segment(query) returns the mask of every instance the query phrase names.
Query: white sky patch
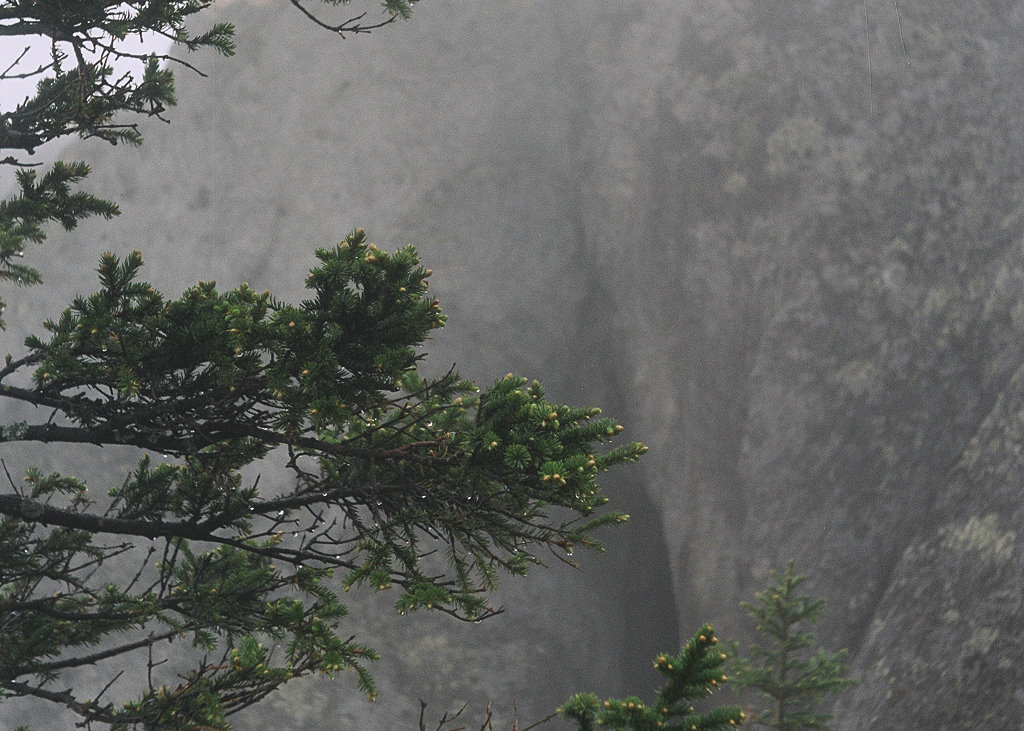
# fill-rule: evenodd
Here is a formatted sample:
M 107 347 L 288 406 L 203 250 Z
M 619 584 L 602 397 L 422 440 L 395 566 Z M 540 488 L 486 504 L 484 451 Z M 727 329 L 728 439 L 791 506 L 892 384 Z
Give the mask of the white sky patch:
M 48 66 L 51 60 L 51 39 L 43 36 L 2 36 L 0 40 L 0 71 L 12 76 L 29 73 L 43 66 Z M 49 73 L 25 78 L 8 78 L 0 81 L 0 112 L 9 112 L 28 97 L 33 96 L 37 83 Z M 130 36 L 117 45 L 127 53 L 160 54 L 168 53 L 172 44 L 170 40 L 152 33 Z M 115 75 L 131 72 L 142 72 L 141 62 L 133 59 L 121 59 L 114 62 Z M 74 57 L 69 43 L 59 43 L 57 47 L 69 57 L 63 64 L 66 69 L 74 64 Z M 87 61 L 95 58 L 96 54 L 86 55 Z

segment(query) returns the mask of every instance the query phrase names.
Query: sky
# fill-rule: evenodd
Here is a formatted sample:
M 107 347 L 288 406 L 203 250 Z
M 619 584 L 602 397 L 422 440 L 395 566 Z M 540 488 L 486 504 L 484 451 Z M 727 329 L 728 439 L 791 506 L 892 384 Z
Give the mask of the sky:
M 37 37 L 15 36 L 13 37 L 0 37 L 0 70 L 8 69 L 25 53 L 21 60 L 9 73 L 23 73 L 49 62 L 50 48 L 48 39 Z M 30 79 L 3 79 L 0 88 L 0 112 L 6 112 L 11 110 L 33 92 L 40 77 L 34 77 Z M 122 43 L 127 52 L 164 52 L 169 48 L 170 42 L 163 38 L 150 35 L 140 41 L 138 38 L 128 38 Z M 132 64 L 115 63 L 115 69 L 127 70 Z

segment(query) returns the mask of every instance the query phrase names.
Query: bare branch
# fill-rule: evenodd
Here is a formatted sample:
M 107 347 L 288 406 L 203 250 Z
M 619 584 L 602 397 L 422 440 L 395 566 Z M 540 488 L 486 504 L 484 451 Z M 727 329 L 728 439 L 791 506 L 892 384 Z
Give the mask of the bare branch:
M 12 680 L 0 680 L 0 686 L 15 695 L 36 697 L 65 706 L 79 715 L 89 719 L 109 723 L 113 721 L 112 716 L 75 698 L 69 690 L 58 692 L 48 690 L 40 686 L 35 686 L 25 683 Z
M 290 0 L 290 2 L 315 24 L 344 38 L 346 33 L 357 34 L 369 33 L 392 23 L 398 19 L 398 15 L 391 15 L 381 22 L 364 25 L 360 23 L 366 13 L 352 17 L 340 24 L 332 25 L 322 20 L 305 8 L 300 0 Z

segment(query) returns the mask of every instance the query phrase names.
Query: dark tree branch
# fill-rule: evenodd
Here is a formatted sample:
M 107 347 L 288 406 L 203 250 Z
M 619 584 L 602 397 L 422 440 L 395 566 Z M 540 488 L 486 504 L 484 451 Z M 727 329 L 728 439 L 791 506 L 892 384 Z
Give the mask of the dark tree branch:
M 290 2 L 315 24 L 344 38 L 346 33 L 357 34 L 364 34 L 393 23 L 398 19 L 398 15 L 391 15 L 386 19 L 377 23 L 363 25 L 359 22 L 366 14 L 365 12 L 351 18 L 340 24 L 332 25 L 323 21 L 303 6 L 301 0 L 290 0 Z
M 217 530 L 227 527 L 230 521 L 211 519 L 202 522 L 146 520 L 114 518 L 101 515 L 63 510 L 30 498 L 8 494 L 0 496 L 0 513 L 27 522 L 85 531 L 96 534 L 100 533 L 148 538 L 178 538 L 229 546 L 240 550 L 297 565 L 307 560 L 315 559 L 336 567 L 353 569 L 357 564 L 319 552 L 288 548 L 280 545 L 260 546 L 250 541 L 216 534 Z M 252 506 L 260 505 L 260 514 L 280 510 L 277 504 L 257 503 Z
M 28 441 L 130 446 L 181 455 L 193 453 L 205 447 L 235 439 L 252 438 L 273 446 L 292 445 L 308 451 L 342 458 L 400 460 L 421 464 L 449 464 L 454 460 L 448 456 L 416 453 L 422 449 L 439 449 L 446 444 L 442 438 L 407 443 L 391 449 L 377 449 L 323 441 L 313 437 L 289 437 L 278 432 L 245 423 L 206 421 L 191 421 L 193 434 L 187 437 L 177 437 L 170 433 L 182 428 L 183 424 L 147 422 L 140 410 L 133 409 L 126 414 L 85 427 L 67 426 L 52 424 L 25 425 L 0 436 L 0 442 Z M 6 396 L 38 406 L 43 406 L 65 412 L 71 409 L 73 402 L 67 399 L 47 396 L 35 390 L 0 385 L 0 396 Z
M 36 697 L 65 706 L 80 716 L 92 720 L 108 723 L 112 723 L 115 719 L 109 713 L 80 701 L 73 696 L 70 689 L 58 692 L 12 680 L 1 680 L 0 686 L 16 696 L 29 696 Z
M 27 674 L 46 673 L 58 670 L 95 664 L 101 661 L 172 639 L 180 634 L 180 630 L 176 628 L 159 634 L 153 633 L 142 639 L 86 655 L 59 661 L 38 664 L 27 668 L 21 668 L 21 674 Z
M 227 540 L 210 534 L 220 528 L 224 525 L 212 520 L 199 523 L 185 521 L 168 522 L 157 520 L 152 521 L 114 518 L 101 515 L 63 510 L 31 498 L 8 494 L 0 495 L 0 513 L 23 521 L 90 532 L 151 538 L 179 538 L 223 542 Z

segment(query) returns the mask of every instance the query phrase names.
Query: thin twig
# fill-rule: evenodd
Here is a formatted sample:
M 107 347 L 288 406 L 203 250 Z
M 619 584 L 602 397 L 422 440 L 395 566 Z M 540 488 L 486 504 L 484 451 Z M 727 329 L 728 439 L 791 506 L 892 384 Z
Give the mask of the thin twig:
M 911 65 L 904 37 L 900 13 L 898 7 L 897 0 L 893 0 L 893 5 L 895 10 L 901 43 L 907 64 L 909 68 Z
M 349 19 L 343 23 L 333 26 L 321 20 L 301 4 L 301 0 L 290 0 L 292 4 L 304 14 L 309 19 L 321 27 L 337 34 L 344 39 L 344 33 L 351 33 L 356 34 L 367 33 L 393 23 L 399 16 L 393 15 L 376 24 L 362 25 L 358 23 L 366 14 L 365 12 Z
M 865 31 L 865 38 L 867 54 L 868 70 L 868 78 L 869 116 L 874 117 L 872 82 L 873 73 L 871 57 L 870 32 L 868 10 L 867 0 L 863 0 Z

